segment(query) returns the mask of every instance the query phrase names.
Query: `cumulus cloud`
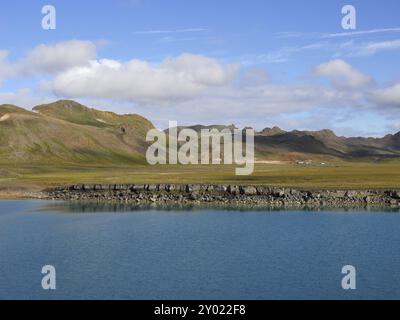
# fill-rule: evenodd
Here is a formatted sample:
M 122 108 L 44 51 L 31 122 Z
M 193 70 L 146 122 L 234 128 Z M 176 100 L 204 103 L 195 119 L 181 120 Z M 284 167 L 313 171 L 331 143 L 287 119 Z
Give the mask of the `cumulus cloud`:
M 8 51 L 0 50 L 0 79 L 3 79 L 13 77 L 24 77 L 39 74 L 54 74 L 73 67 L 87 65 L 91 59 L 95 59 L 97 54 L 96 43 L 89 41 L 72 40 L 53 44 L 42 44 L 37 46 L 28 52 L 25 57 L 18 61 L 14 62 L 9 62 L 7 59 L 9 54 Z
M 352 105 L 359 98 L 359 94 L 356 90 L 352 91 L 323 86 L 309 85 L 294 85 L 274 84 L 264 71 L 252 68 L 239 73 L 237 65 L 222 64 L 212 58 L 190 54 L 183 54 L 175 58 L 169 58 L 158 64 L 154 65 L 142 60 L 133 60 L 123 63 L 118 61 L 106 59 L 91 61 L 90 65 L 72 68 L 57 75 L 50 85 L 50 89 L 57 95 L 73 98 L 109 99 L 135 102 L 137 107 L 142 113 L 147 114 L 146 110 L 152 110 L 153 115 L 168 119 L 168 114 L 172 114 L 180 120 L 187 118 L 194 118 L 207 122 L 211 122 L 215 119 L 226 118 L 228 114 L 233 119 L 248 119 L 250 123 L 261 117 L 286 113 L 294 113 L 312 109 L 316 107 L 332 106 L 339 101 L 344 105 Z M 231 81 L 236 76 L 236 81 Z M 349 80 L 354 81 L 352 76 Z
M 216 123 L 228 124 L 233 123 L 240 126 L 252 125 L 260 129 L 279 115 L 297 115 L 303 112 L 313 112 L 322 113 L 331 110 L 339 110 L 339 106 L 354 106 L 358 98 L 355 94 L 348 91 L 341 91 L 323 86 L 309 85 L 280 85 L 270 82 L 261 85 L 249 86 L 226 86 L 219 88 L 213 88 L 196 97 L 189 99 L 183 99 L 175 101 L 163 100 L 156 103 L 149 102 L 145 103 L 139 103 L 135 105 L 135 112 L 148 116 L 159 127 L 166 127 L 171 119 L 176 120 L 182 124 L 205 123 L 209 124 Z
M 93 42 L 89 41 L 72 40 L 53 44 L 42 44 L 36 47 L 28 53 L 25 59 L 19 63 L 22 71 L 29 72 L 34 72 L 55 73 L 72 67 L 86 65 L 88 61 L 96 58 L 96 46 Z
M 381 105 L 392 107 L 400 107 L 400 82 L 398 82 L 391 86 L 386 88 L 375 90 L 372 95 L 372 99 L 376 104 Z
M 52 88 L 56 94 L 72 97 L 92 97 L 133 100 L 138 99 L 168 99 L 192 97 L 199 94 L 209 87 L 221 86 L 229 82 L 239 67 L 233 64 L 223 65 L 214 59 L 203 56 L 186 53 L 174 58 L 167 59 L 159 64 L 153 65 L 145 61 L 135 59 L 127 62 L 105 59 L 90 61 L 89 65 L 72 68 L 57 75 L 53 81 Z
M 334 86 L 343 88 L 346 87 L 354 88 L 361 87 L 368 85 L 372 83 L 372 78 L 362 73 L 346 62 L 340 59 L 336 59 L 319 65 L 315 69 L 315 74 L 318 76 L 323 76 L 329 78 Z
M 8 55 L 9 55 L 8 51 L 4 50 L 0 50 L 0 86 L 3 79 L 13 76 L 15 72 L 14 68 L 12 68 L 12 67 L 7 60 Z

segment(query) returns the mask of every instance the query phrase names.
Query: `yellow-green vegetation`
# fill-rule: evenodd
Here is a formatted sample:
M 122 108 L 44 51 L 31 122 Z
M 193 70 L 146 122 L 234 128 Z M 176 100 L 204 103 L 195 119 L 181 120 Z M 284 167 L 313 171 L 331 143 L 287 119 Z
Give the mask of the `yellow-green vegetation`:
M 338 162 L 325 165 L 313 165 L 305 166 L 293 164 L 256 164 L 253 175 L 247 176 L 235 176 L 235 166 L 225 165 L 190 166 L 174 165 L 155 166 L 145 165 L 119 166 L 89 165 L 74 166 L 36 165 L 19 164 L 11 165 L 0 165 L 0 189 L 3 193 L 17 191 L 37 191 L 44 188 L 60 185 L 85 183 L 92 184 L 131 183 L 204 183 L 239 184 L 260 184 L 270 186 L 294 187 L 310 189 L 372 189 L 387 188 L 392 189 L 400 187 L 400 162 L 392 161 L 391 162 L 369 163 Z
M 88 125 L 103 128 L 112 128 L 118 125 L 133 125 L 138 132 L 136 134 L 146 135 L 148 129 L 153 127 L 152 123 L 142 116 L 135 114 L 118 115 L 112 112 L 98 110 L 84 106 L 74 101 L 66 100 L 60 100 L 53 103 L 36 106 L 33 110 L 41 114 L 49 117 L 66 121 L 72 123 L 83 125 Z
M 54 103 L 35 107 L 33 112 L 11 105 L 0 105 L 0 162 L 13 163 L 28 163 L 33 161 L 40 164 L 47 163 L 55 166 L 67 163 L 86 163 L 121 164 L 144 163 L 144 153 L 147 148 L 145 137 L 148 130 L 154 128 L 151 122 L 141 116 L 132 114 L 123 115 L 91 109 L 73 101 L 62 100 Z

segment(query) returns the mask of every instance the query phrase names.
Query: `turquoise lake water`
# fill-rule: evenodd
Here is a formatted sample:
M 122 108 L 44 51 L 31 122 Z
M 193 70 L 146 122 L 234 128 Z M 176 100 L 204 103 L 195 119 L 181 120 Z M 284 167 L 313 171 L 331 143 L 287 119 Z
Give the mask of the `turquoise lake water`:
M 400 213 L 393 211 L 290 211 L 207 209 L 144 209 L 126 206 L 101 206 L 35 201 L 0 201 L 0 299 L 372 299 L 400 299 Z M 56 269 L 56 290 L 44 291 L 41 285 L 41 270 L 44 265 L 53 265 Z M 351 264 L 356 268 L 357 290 L 342 290 L 342 266 Z

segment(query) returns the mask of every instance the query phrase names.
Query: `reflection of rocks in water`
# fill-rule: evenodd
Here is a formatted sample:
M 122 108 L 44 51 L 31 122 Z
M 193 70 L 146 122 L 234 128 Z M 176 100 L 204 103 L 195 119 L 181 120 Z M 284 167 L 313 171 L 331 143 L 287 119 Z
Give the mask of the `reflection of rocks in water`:
M 192 205 L 164 205 L 150 204 L 146 205 L 130 204 L 117 203 L 97 202 L 89 202 L 91 201 L 81 202 L 64 201 L 60 202 L 54 202 L 50 204 L 46 204 L 39 209 L 42 211 L 54 211 L 64 213 L 90 213 L 109 212 L 113 212 L 117 213 L 126 212 L 144 211 L 151 210 L 174 211 L 186 210 L 184 211 L 190 210 L 197 207 Z
M 60 213 L 74 213 L 78 214 L 87 213 L 128 213 L 157 211 L 170 212 L 183 212 L 209 210 L 248 212 L 276 212 L 285 212 L 298 210 L 312 212 L 328 212 L 333 211 L 337 212 L 338 207 L 332 207 L 328 206 L 324 207 L 306 206 L 298 207 L 300 206 L 280 205 L 278 206 L 262 204 L 255 205 L 237 204 L 236 205 L 219 203 L 211 204 L 158 204 L 154 203 L 145 205 L 98 202 L 93 202 L 89 201 L 81 202 L 62 201 L 58 202 L 47 203 L 43 206 L 39 208 L 39 211 L 55 212 Z M 377 207 L 353 206 L 345 206 L 340 208 L 340 212 L 347 213 L 345 212 L 376 211 Z M 399 212 L 400 208 L 396 207 L 384 206 L 378 209 L 383 212 Z

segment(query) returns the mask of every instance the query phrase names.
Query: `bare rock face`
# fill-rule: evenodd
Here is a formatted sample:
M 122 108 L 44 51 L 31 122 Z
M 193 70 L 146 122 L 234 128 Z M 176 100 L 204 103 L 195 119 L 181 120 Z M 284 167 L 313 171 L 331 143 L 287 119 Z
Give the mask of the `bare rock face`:
M 396 199 L 400 199 L 400 191 L 393 191 L 391 195 L 391 197 Z
M 260 135 L 267 136 L 272 136 L 285 133 L 286 131 L 283 130 L 276 126 L 272 127 L 274 128 L 267 128 L 263 129 L 260 133 Z
M 256 187 L 252 186 L 244 186 L 240 188 L 241 193 L 245 195 L 255 195 L 257 194 L 257 190 Z
M 272 189 L 272 194 L 274 197 L 281 198 L 285 197 L 285 190 L 283 189 L 274 189 L 273 191 Z
M 197 192 L 192 192 L 191 194 L 190 192 L 189 199 L 192 200 L 198 200 L 200 196 L 199 195 Z

